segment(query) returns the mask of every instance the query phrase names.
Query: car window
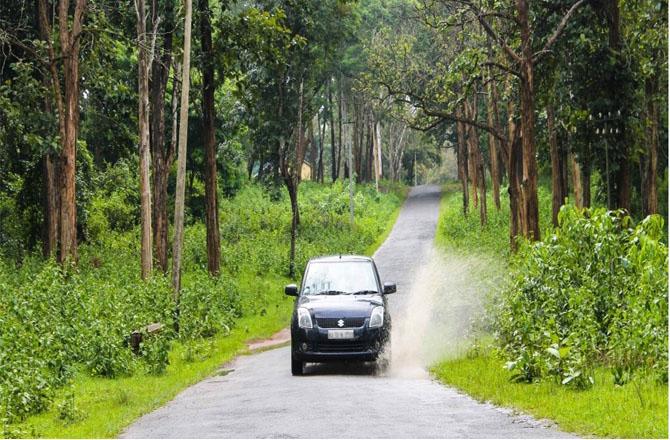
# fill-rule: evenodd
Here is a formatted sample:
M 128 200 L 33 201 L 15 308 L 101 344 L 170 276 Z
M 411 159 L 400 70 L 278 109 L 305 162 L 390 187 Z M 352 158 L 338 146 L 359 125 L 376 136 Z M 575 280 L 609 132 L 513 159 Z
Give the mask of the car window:
M 369 261 L 346 261 L 342 262 L 314 262 L 310 264 L 305 277 L 303 295 L 332 294 L 348 294 L 367 291 L 372 292 L 378 291 L 377 283 L 372 263 Z

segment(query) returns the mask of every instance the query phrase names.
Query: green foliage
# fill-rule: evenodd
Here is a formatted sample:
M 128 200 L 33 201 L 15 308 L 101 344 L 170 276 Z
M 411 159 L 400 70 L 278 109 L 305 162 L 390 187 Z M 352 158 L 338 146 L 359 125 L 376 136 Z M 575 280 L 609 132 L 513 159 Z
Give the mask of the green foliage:
M 506 195 L 507 187 L 501 187 L 501 211 L 495 209 L 491 192 L 487 192 L 488 221 L 483 227 L 480 222 L 479 209 L 472 205 L 473 201 L 471 197 L 468 216 L 463 216 L 462 194 L 460 190 L 460 184 L 450 183 L 446 188 L 442 203 L 440 216 L 437 229 L 437 242 L 443 246 L 450 247 L 463 251 L 493 254 L 500 257 L 507 257 L 510 252 L 509 223 L 509 199 Z M 538 196 L 541 230 L 545 230 L 551 225 L 551 192 L 543 185 L 539 185 L 538 190 Z
M 471 356 L 445 361 L 433 367 L 432 372 L 441 381 L 457 388 L 478 400 L 516 409 L 540 419 L 550 419 L 558 424 L 560 429 L 588 438 L 668 438 L 668 395 L 667 386 L 659 383 L 650 377 L 637 377 L 631 382 L 621 386 L 615 385 L 609 380 L 610 374 L 607 368 L 597 367 L 593 373 L 595 384 L 587 390 L 576 391 L 553 381 L 546 381 L 531 384 L 511 382 L 507 371 L 500 367 L 500 359 L 488 344 L 484 344 L 479 351 Z
M 161 376 L 171 364 L 169 354 L 176 338 L 188 347 L 181 356 L 185 362 L 194 362 L 207 358 L 214 349 L 207 338 L 229 335 L 241 317 L 266 316 L 276 317 L 279 312 L 277 277 L 288 269 L 290 210 L 288 196 L 283 189 L 274 200 L 268 191 L 258 186 L 244 187 L 234 199 L 221 199 L 222 273 L 218 278 L 211 277 L 206 270 L 205 228 L 200 222 L 186 228 L 184 260 L 178 337 L 172 330 L 175 306 L 169 278 L 159 273 L 145 282 L 139 278 L 139 235 L 134 211 L 119 211 L 114 207 L 118 200 L 136 200 L 136 185 L 129 167 L 122 165 L 110 168 L 98 178 L 88 219 L 100 218 L 94 242 L 81 245 L 78 268 L 63 269 L 52 261 L 45 262 L 38 256 L 27 256 L 18 269 L 12 262 L 0 259 L 0 318 L 0 417 L 6 426 L 48 409 L 61 387 L 69 383 L 76 373 L 105 378 L 128 378 L 138 375 Z M 297 245 L 301 271 L 308 258 L 320 254 L 342 252 L 361 253 L 381 235 L 402 199 L 400 191 L 378 194 L 370 186 L 359 186 L 356 196 L 356 223 L 353 232 L 348 222 L 348 195 L 341 183 L 329 186 L 306 183 L 301 186 L 301 223 Z M 153 322 L 165 324 L 160 334 L 145 335 L 139 355 L 134 355 L 128 345 L 129 335 Z M 67 424 L 78 418 L 71 398 L 56 406 Z
M 652 372 L 660 381 L 667 382 L 668 348 L 667 246 L 663 241 L 663 219 L 659 216 L 650 216 L 634 226 L 632 219 L 621 212 L 609 212 L 602 209 L 584 210 L 563 206 L 559 219 L 559 227 L 541 242 L 524 244 L 511 260 L 510 284 L 502 293 L 496 316 L 497 337 L 514 379 L 529 382 L 545 377 L 579 388 L 586 388 L 593 384 L 593 369 L 599 365 L 611 366 L 616 382 L 623 383 L 639 372 Z

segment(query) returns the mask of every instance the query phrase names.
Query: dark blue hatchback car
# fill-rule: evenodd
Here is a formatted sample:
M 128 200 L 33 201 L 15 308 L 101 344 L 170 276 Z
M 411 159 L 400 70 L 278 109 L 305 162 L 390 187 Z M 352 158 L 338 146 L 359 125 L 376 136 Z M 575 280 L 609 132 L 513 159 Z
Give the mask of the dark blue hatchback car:
M 300 289 L 294 284 L 285 286 L 285 294 L 296 297 L 291 326 L 291 369 L 293 375 L 303 375 L 305 362 L 321 362 L 351 360 L 370 361 L 377 361 L 390 340 L 391 321 L 385 295 L 396 292 L 396 285 L 392 283 L 382 283 L 373 259 L 362 256 L 333 256 L 316 258 L 309 261 L 305 270 Z

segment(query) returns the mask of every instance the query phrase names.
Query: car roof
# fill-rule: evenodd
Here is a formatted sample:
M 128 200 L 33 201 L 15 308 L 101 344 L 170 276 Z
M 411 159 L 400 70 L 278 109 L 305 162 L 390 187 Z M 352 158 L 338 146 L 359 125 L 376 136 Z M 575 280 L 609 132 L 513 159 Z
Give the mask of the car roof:
M 310 263 L 338 262 L 357 262 L 355 261 L 364 262 L 368 262 L 372 261 L 372 258 L 366 256 L 356 255 L 334 255 L 330 256 L 323 256 L 317 257 L 310 259 Z

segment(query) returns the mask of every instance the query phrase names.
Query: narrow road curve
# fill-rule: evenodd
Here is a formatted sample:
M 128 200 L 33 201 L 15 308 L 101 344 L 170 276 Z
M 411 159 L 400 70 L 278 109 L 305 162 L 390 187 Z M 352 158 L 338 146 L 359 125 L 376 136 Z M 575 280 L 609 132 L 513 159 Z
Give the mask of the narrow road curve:
M 481 403 L 434 381 L 427 374 L 415 375 L 389 374 L 378 376 L 371 365 L 311 365 L 303 377 L 291 377 L 289 348 L 284 347 L 237 359 L 230 367 L 233 371 L 224 376 L 213 376 L 185 390 L 165 406 L 141 418 L 123 433 L 125 438 L 306 438 L 442 438 L 446 437 L 479 438 L 519 438 L 566 437 L 570 436 L 529 417 Z M 398 283 L 398 293 L 390 298 L 393 316 L 397 318 L 403 314 L 415 274 L 430 259 L 439 211 L 440 189 L 437 185 L 413 188 L 390 235 L 375 255 L 382 279 Z

